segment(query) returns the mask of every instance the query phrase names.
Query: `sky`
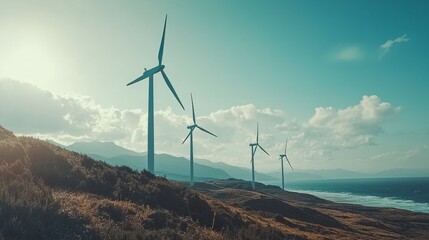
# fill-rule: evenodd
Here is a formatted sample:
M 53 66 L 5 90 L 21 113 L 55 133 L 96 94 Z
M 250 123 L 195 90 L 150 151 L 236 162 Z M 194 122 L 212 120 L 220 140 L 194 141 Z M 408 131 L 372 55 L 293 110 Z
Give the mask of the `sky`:
M 295 169 L 324 169 L 341 168 L 358 171 L 372 172 L 393 168 L 429 168 L 429 113 L 428 109 L 429 17 L 429 3 L 425 1 L 267 1 L 257 0 L 109 1 L 94 0 L 58 1 L 51 0 L 13 1 L 0 0 L 0 124 L 17 134 L 49 139 L 65 144 L 81 141 L 112 141 L 121 146 L 140 152 L 146 152 L 148 82 L 144 81 L 127 87 L 127 83 L 140 76 L 145 69 L 156 66 L 164 19 L 168 15 L 163 63 L 168 76 L 185 107 L 184 112 L 160 76 L 155 75 L 155 152 L 189 157 L 189 144 L 181 144 L 187 133 L 186 125 L 191 124 L 190 92 L 194 97 L 197 123 L 216 134 L 218 139 L 198 131 L 194 138 L 194 157 L 250 168 L 249 143 L 255 140 L 257 121 L 260 127 L 260 143 L 270 154 L 256 153 L 255 167 L 261 171 L 275 171 L 281 166 L 278 160 L 288 137 L 288 155 Z

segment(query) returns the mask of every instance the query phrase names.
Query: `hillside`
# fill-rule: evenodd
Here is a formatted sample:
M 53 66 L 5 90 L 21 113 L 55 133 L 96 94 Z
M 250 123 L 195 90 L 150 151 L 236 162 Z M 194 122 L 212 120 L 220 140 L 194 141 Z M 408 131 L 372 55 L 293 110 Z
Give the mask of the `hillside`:
M 183 184 L 171 182 L 161 177 L 157 177 L 147 172 L 138 172 L 126 167 L 113 167 L 107 164 L 30 137 L 16 137 L 10 132 L 0 127 L 0 239 L 321 239 L 325 238 L 332 239 L 396 239 L 401 238 L 424 239 L 429 233 L 429 215 L 400 210 L 363 207 L 355 205 L 337 204 L 309 195 L 283 191 L 276 187 L 257 184 L 258 191 L 251 191 L 249 182 L 232 179 L 201 183 L 197 183 L 196 190 L 191 190 Z
M 251 187 L 249 182 L 235 179 L 219 180 L 196 184 L 196 189 L 206 195 L 235 206 L 239 206 L 251 213 L 255 213 L 263 218 L 273 220 L 269 223 L 273 226 L 279 225 L 283 231 L 298 230 L 302 239 L 426 239 L 429 234 L 429 214 L 419 213 L 391 208 L 379 208 L 350 204 L 336 203 L 307 194 L 284 191 L 276 186 L 257 184 L 257 191 L 250 191 Z
M 240 238 L 256 225 L 262 239 L 273 230 L 262 225 L 258 225 L 247 215 L 237 213 L 234 207 L 227 205 L 182 186 L 145 172 L 136 172 L 127 167 L 113 167 L 104 163 L 33 138 L 25 137 L 16 137 L 1 127 L 0 144 L 0 237 L 6 239 L 121 239 L 213 239 Z

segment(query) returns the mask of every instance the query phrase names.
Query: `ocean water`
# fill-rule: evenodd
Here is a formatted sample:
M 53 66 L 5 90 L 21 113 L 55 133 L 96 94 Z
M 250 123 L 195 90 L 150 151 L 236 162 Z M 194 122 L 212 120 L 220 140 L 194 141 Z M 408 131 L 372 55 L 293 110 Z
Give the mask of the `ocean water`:
M 429 178 L 373 178 L 371 179 L 351 179 L 329 180 L 293 181 L 285 182 L 285 190 L 306 193 L 336 202 L 345 203 L 358 204 L 367 206 L 382 207 L 389 207 L 414 211 L 419 212 L 429 213 Z M 269 184 L 281 186 L 281 182 L 265 182 Z

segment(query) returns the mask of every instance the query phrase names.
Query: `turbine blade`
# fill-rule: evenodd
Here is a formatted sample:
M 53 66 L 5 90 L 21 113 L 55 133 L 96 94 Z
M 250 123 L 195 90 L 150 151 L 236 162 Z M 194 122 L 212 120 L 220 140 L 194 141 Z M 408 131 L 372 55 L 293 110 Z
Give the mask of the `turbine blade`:
M 257 121 L 257 130 L 256 143 L 258 143 L 259 132 L 259 128 L 258 123 Z
M 289 164 L 292 170 L 294 171 L 294 170 L 287 156 L 285 156 L 287 161 Z
M 160 66 L 162 63 L 163 54 L 164 46 L 165 32 L 166 30 L 167 16 L 166 14 L 164 26 L 163 33 L 160 46 L 158 57 L 159 63 Z
M 126 85 L 128 86 L 143 80 L 149 76 L 144 74 L 141 76 L 129 83 Z
M 197 125 L 196 126 L 196 127 L 205 132 L 215 137 L 218 137 L 216 135 L 201 127 Z
M 193 129 L 192 130 L 191 129 L 189 133 L 182 143 L 183 145 L 192 133 Z
M 258 144 L 257 147 L 258 145 L 261 149 L 262 150 L 269 156 L 270 156 L 268 152 L 261 146 Z
M 184 111 L 185 109 L 179 98 L 174 89 L 172 85 L 164 71 L 165 70 L 161 70 L 161 72 L 166 83 L 173 94 L 183 109 Z
M 286 154 L 287 148 L 288 140 L 287 138 L 286 140 L 285 151 L 285 156 Z
M 192 108 L 193 119 L 193 123 L 196 124 L 196 119 L 195 115 L 194 106 L 192 95 L 192 92 L 191 94 L 191 98 Z
M 258 145 L 256 145 L 253 151 L 253 155 L 255 155 Z

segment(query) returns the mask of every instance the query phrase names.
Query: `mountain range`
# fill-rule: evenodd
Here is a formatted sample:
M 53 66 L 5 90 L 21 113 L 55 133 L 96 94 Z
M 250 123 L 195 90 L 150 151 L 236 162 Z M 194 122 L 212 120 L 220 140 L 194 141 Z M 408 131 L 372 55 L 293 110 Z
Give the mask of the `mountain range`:
M 68 146 L 62 145 L 53 141 L 47 141 L 53 144 L 76 152 L 85 154 L 95 159 L 103 161 L 114 166 L 120 166 L 124 165 L 137 170 L 143 170 L 147 165 L 147 159 L 146 154 L 133 151 L 119 146 L 112 142 L 102 142 L 98 141 L 88 142 L 77 142 Z M 374 173 L 364 173 L 342 169 L 324 169 L 318 170 L 300 169 L 292 170 L 285 168 L 285 181 L 292 181 L 334 179 L 376 178 L 415 177 L 429 177 L 429 169 L 391 169 Z M 195 169 L 195 179 L 201 181 L 213 179 L 223 179 L 232 178 L 248 180 L 251 175 L 251 170 L 247 168 L 234 166 L 221 162 L 214 162 L 203 159 L 195 159 L 194 167 Z M 189 160 L 183 157 L 178 157 L 166 154 L 156 154 L 155 173 L 170 179 L 187 181 L 189 178 Z M 279 182 L 281 178 L 281 171 L 275 171 L 266 173 L 255 172 L 257 181 L 269 182 L 274 184 Z
M 56 143 L 53 140 L 48 142 L 66 149 L 72 151 L 85 154 L 97 160 L 100 160 L 114 166 L 120 166 L 124 165 L 137 170 L 143 170 L 147 165 L 147 158 L 146 153 L 139 153 L 119 146 L 111 142 L 102 142 L 98 141 L 88 142 L 78 142 L 67 146 Z M 233 166 L 220 162 L 214 162 L 207 160 L 195 159 L 194 165 L 195 177 L 196 180 L 222 179 L 232 178 L 243 179 L 249 179 L 251 175 L 250 169 Z M 155 172 L 157 175 L 164 176 L 170 179 L 179 180 L 189 180 L 189 160 L 183 157 L 178 157 L 166 154 L 155 154 Z M 275 181 L 279 179 L 259 172 L 256 172 L 257 179 L 261 181 Z

